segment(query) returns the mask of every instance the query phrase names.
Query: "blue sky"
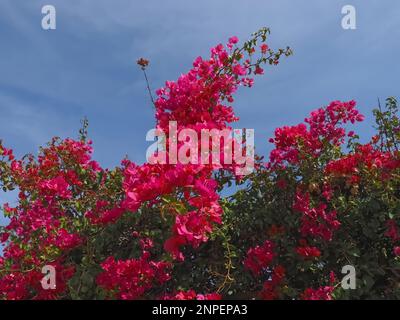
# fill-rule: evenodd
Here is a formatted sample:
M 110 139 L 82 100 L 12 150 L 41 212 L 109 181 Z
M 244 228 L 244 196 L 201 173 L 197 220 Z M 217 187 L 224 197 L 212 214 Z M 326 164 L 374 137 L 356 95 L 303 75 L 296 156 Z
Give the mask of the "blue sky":
M 257 78 L 256 85 L 251 89 L 240 89 L 234 107 L 241 119 L 236 128 L 255 128 L 257 153 L 267 155 L 269 148 L 267 141 L 277 126 L 299 123 L 311 110 L 338 99 L 355 99 L 368 120 L 358 128 L 366 136 L 370 136 L 372 121 L 370 111 L 377 99 L 398 94 L 400 21 L 400 2 L 396 0 L 348 0 L 344 1 L 298 0 L 250 0 L 246 1 L 208 0 L 197 1 L 181 0 L 155 1 L 109 0 L 29 0 L 0 0 L 0 138 L 20 156 L 29 153 L 36 153 L 39 146 L 54 136 L 76 137 L 82 117 L 87 116 L 90 122 L 89 134 L 94 141 L 95 157 L 105 167 L 117 166 L 126 154 L 135 162 L 143 162 L 149 142 L 144 141 L 146 132 L 153 127 L 154 119 L 142 75 L 135 62 L 138 57 L 147 57 L 151 62 L 149 75 L 153 89 L 162 86 L 165 80 L 173 80 L 189 69 L 194 58 L 199 55 L 208 56 L 209 48 L 233 35 L 244 39 L 264 25 L 272 29 L 270 45 L 276 47 L 290 45 L 296 53 L 276 68 L 266 70 L 265 76 Z M 57 11 L 57 30 L 45 31 L 41 28 L 41 7 L 47 4 L 54 5 Z M 347 4 L 355 6 L 357 14 L 357 30 L 344 30 L 341 26 L 341 7 Z M 12 201 L 13 195 L 0 194 L 0 202 Z

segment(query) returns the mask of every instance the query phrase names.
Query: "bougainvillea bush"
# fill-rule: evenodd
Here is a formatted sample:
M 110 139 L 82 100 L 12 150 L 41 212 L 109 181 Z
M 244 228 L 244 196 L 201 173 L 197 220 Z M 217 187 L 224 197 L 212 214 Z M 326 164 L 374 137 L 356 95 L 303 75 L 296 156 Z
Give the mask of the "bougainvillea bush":
M 257 157 L 254 173 L 239 177 L 235 170 L 236 164 L 136 164 L 124 158 L 120 167 L 111 170 L 102 168 L 92 157 L 92 143 L 88 138 L 85 123 L 77 140 L 55 138 L 38 152 L 36 157 L 29 155 L 17 160 L 5 143 L 0 143 L 0 182 L 4 191 L 18 190 L 16 206 L 4 205 L 3 212 L 10 222 L 0 229 L 0 240 L 5 246 L 0 260 L 0 299 L 200 299 L 341 299 L 400 298 L 400 204 L 399 200 L 400 168 L 399 148 L 400 134 L 396 99 L 389 98 L 385 107 L 374 110 L 377 134 L 363 145 L 354 131 L 347 131 L 348 127 L 364 120 L 353 101 L 344 102 L 336 101 L 312 112 L 300 125 L 280 127 L 269 141 L 274 147 L 268 159 Z M 235 36 L 227 44 L 214 47 L 208 59 L 196 58 L 191 70 L 176 81 L 170 81 L 157 91 L 154 101 L 157 128 L 168 133 L 170 121 L 176 121 L 179 129 L 190 128 L 198 132 L 204 129 L 227 129 L 237 118 L 232 109 L 235 93 L 240 86 L 252 87 L 254 76 L 264 74 L 264 65 L 277 66 L 281 57 L 292 55 L 289 48 L 273 51 L 267 44 L 270 29 L 262 29 L 241 46 Z M 345 291 L 341 286 L 341 268 L 351 264 L 356 270 L 357 288 Z M 51 289 L 42 286 L 43 266 L 53 266 L 56 271 L 56 287 Z M 222 197 L 223 190 L 233 183 L 242 185 L 232 197 Z M 138 62 L 144 70 L 149 62 L 143 59 Z

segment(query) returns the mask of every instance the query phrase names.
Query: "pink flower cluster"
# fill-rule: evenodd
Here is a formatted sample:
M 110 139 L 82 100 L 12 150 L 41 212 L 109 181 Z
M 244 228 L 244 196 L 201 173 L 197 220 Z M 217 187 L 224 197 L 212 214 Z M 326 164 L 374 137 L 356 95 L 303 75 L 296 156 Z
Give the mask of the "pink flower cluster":
M 345 130 L 339 125 L 349 122 L 353 123 L 357 121 L 362 121 L 364 118 L 355 107 L 356 103 L 353 101 L 346 102 L 334 101 L 325 108 L 321 108 L 311 113 L 310 117 L 305 119 L 306 124 L 302 123 L 295 126 L 285 126 L 275 130 L 275 137 L 269 140 L 275 144 L 275 149 L 271 151 L 269 166 L 276 167 L 284 167 L 287 165 L 296 165 L 301 160 L 308 156 L 318 158 L 327 143 L 338 146 L 342 144 L 346 135 Z
M 9 162 L 0 173 L 1 177 L 9 174 L 11 183 L 19 187 L 19 204 L 14 209 L 5 205 L 5 210 L 11 221 L 0 236 L 0 240 L 7 244 L 0 262 L 16 270 L 2 272 L 0 280 L 0 297 L 23 298 L 38 289 L 28 277 L 35 278 L 43 265 L 58 262 L 57 270 L 69 270 L 68 277 L 72 276 L 73 270 L 60 259 L 72 250 L 82 248 L 98 224 L 102 227 L 115 222 L 125 213 L 134 213 L 144 206 L 153 206 L 169 216 L 167 221 L 172 221 L 169 238 L 164 242 L 164 247 L 175 259 L 183 260 L 182 246 L 189 245 L 195 248 L 207 241 L 215 225 L 222 223 L 222 211 L 217 183 L 213 175 L 215 171 L 222 168 L 234 171 L 236 164 L 176 165 L 171 164 L 161 165 L 136 165 L 126 160 L 122 162 L 122 170 L 116 169 L 116 175 L 122 172 L 123 176 L 122 190 L 109 189 L 107 184 L 110 171 L 101 169 L 97 162 L 91 160 L 91 141 L 54 138 L 47 147 L 42 149 L 37 159 L 32 156 L 16 161 L 11 150 L 0 146 L 1 165 Z M 250 74 L 263 74 L 259 61 L 255 66 L 249 58 L 243 61 L 246 50 L 237 50 L 237 37 L 231 37 L 226 46 L 220 44 L 211 49 L 211 57 L 206 60 L 200 57 L 194 61 L 192 69 L 175 81 L 168 81 L 163 88 L 157 90 L 156 111 L 157 128 L 162 130 L 168 135 L 169 121 L 178 122 L 178 132 L 189 127 L 199 133 L 203 129 L 225 129 L 237 119 L 231 106 L 233 95 L 241 85 L 250 87 L 253 83 Z M 111 294 L 115 291 L 118 298 L 129 299 L 140 297 L 155 284 L 160 285 L 169 279 L 169 263 L 151 261 L 148 252 L 144 252 L 140 259 L 116 260 L 111 256 L 102 263 L 103 272 L 98 277 L 98 284 Z M 265 44 L 260 47 L 262 56 L 267 60 L 266 54 L 272 51 Z M 140 241 L 143 251 L 151 247 L 151 239 Z M 198 299 L 218 298 L 218 295 L 194 295 Z M 193 297 L 194 292 L 178 293 L 176 297 Z M 62 296 L 65 287 L 62 281 L 56 295 Z M 143 59 L 140 64 L 143 68 L 149 64 Z M 283 51 L 274 55 L 277 62 Z M 173 141 L 167 140 L 168 151 Z M 267 30 L 263 30 L 263 43 Z M 252 49 L 248 54 L 252 55 L 256 51 Z
M 85 217 L 89 219 L 92 224 L 107 224 L 112 223 L 119 219 L 125 210 L 122 206 L 113 204 L 108 201 L 104 200 L 98 200 L 95 205 L 93 209 L 86 212 Z
M 263 273 L 269 275 L 269 278 L 264 282 L 262 290 L 259 293 L 260 298 L 264 300 L 272 300 L 279 299 L 281 293 L 280 289 L 285 277 L 286 271 L 282 265 L 277 265 L 273 266 L 273 261 L 277 255 L 274 251 L 275 245 L 272 241 L 266 240 L 263 245 L 250 248 L 247 252 L 246 258 L 244 260 L 244 266 L 252 272 L 255 277 L 260 277 Z
M 309 288 L 305 290 L 301 297 L 302 300 L 332 300 L 332 293 L 334 289 L 334 287 L 330 286 L 326 286 L 315 289 Z
M 116 260 L 112 257 L 107 258 L 101 265 L 103 271 L 98 276 L 96 280 L 97 284 L 108 292 L 113 292 L 114 294 L 112 298 L 127 300 L 132 300 L 140 297 L 153 287 L 161 285 L 169 280 L 170 280 L 170 264 L 166 262 L 159 262 L 151 261 L 149 252 L 145 251 L 139 259 Z
M 271 279 L 264 282 L 263 287 L 260 293 L 260 297 L 264 300 L 274 300 L 279 299 L 280 295 L 280 287 L 285 277 L 286 272 L 284 267 L 280 265 L 276 265 L 278 266 L 275 266 L 272 272 Z
M 371 172 L 379 170 L 380 177 L 384 180 L 391 178 L 391 173 L 396 169 L 400 168 L 400 160 L 391 153 L 389 152 L 383 152 L 374 148 L 374 146 L 370 144 L 358 146 L 356 152 L 337 160 L 331 161 L 326 167 L 326 173 L 334 176 L 345 177 L 350 184 L 358 183 L 360 180 L 360 171 L 362 168 L 366 168 Z
M 297 192 L 293 206 L 294 210 L 301 213 L 301 225 L 300 229 L 302 236 L 310 236 L 314 237 L 321 238 L 327 241 L 331 241 L 333 236 L 334 231 L 338 229 L 341 223 L 337 220 L 337 214 L 335 210 L 327 211 L 327 205 L 324 203 L 319 203 L 319 205 L 315 207 L 311 206 L 310 198 L 310 194 L 308 193 Z
M 396 245 L 400 243 L 400 237 L 399 228 L 395 220 L 394 219 L 390 219 L 386 221 L 386 231 L 384 235 L 389 238 L 390 238 L 394 246 L 393 251 L 394 256 L 396 257 L 400 256 L 400 246 Z
M 43 289 L 41 282 L 43 275 L 40 270 L 31 270 L 21 271 L 16 263 L 13 267 L 13 271 L 0 278 L 0 298 L 8 300 L 22 300 L 26 299 L 43 300 L 51 300 L 59 298 L 64 294 L 67 288 L 67 281 L 74 275 L 75 271 L 74 267 L 70 266 L 65 266 L 60 260 L 47 264 L 53 266 L 56 270 L 56 285 L 55 289 L 49 290 Z M 0 270 L 3 268 L 4 260 L 0 259 Z M 32 258 L 32 263 L 39 262 L 39 258 Z
M 72 201 L 74 187 L 77 193 L 82 184 L 79 178 L 79 171 L 65 168 L 74 166 L 83 170 L 94 178 L 100 168 L 96 162 L 90 160 L 91 148 L 90 143 L 79 142 L 67 139 L 58 143 L 55 139 L 48 147 L 43 149 L 36 163 L 32 156 L 24 160 L 16 160 L 12 156 L 12 161 L 8 169 L 11 178 L 19 184 L 19 203 L 17 207 L 13 208 L 6 204 L 4 210 L 10 220 L 1 238 L 2 243 L 18 237 L 20 243 L 8 242 L 3 251 L 4 257 L 3 263 L 11 264 L 11 272 L 0 278 L 0 297 L 4 296 L 13 299 L 23 299 L 32 296 L 39 298 L 57 298 L 66 288 L 66 282 L 74 273 L 74 268 L 69 265 L 64 265 L 61 256 L 84 243 L 86 239 L 75 230 L 74 221 L 74 212 L 68 210 L 68 202 Z M 42 291 L 40 281 L 44 277 L 40 270 L 43 266 L 54 264 L 57 269 L 57 290 Z
M 318 248 L 313 246 L 309 246 L 305 240 L 300 240 L 300 244 L 302 245 L 296 248 L 296 252 L 305 259 L 307 259 L 307 260 L 316 258 L 320 257 L 321 253 L 321 252 Z
M 166 295 L 161 299 L 164 300 L 221 300 L 222 296 L 216 293 L 202 294 L 198 294 L 193 290 L 189 290 L 187 291 L 180 291 L 171 295 Z
M 217 184 L 213 178 L 213 171 L 222 167 L 214 164 L 151 164 L 137 165 L 126 161 L 124 175 L 124 189 L 126 197 L 122 207 L 134 213 L 145 201 L 150 205 L 162 205 L 164 196 L 179 194 L 183 196 L 185 208 L 184 212 L 176 212 L 173 208 L 167 212 L 173 216 L 175 222 L 171 229 L 173 234 L 165 243 L 164 247 L 176 259 L 183 260 L 184 257 L 179 248 L 185 245 L 197 247 L 203 242 L 207 241 L 209 233 L 213 230 L 213 225 L 221 223 L 222 212 L 217 191 Z M 228 124 L 237 120 L 231 107 L 224 102 L 233 103 L 233 96 L 239 85 L 251 86 L 252 80 L 246 76 L 252 71 L 249 61 L 241 62 L 243 54 L 232 56 L 233 47 L 237 42 L 237 37 L 232 37 L 225 48 L 222 44 L 212 48 L 210 59 L 206 60 L 200 57 L 195 60 L 192 68 L 188 73 L 181 75 L 177 81 L 168 81 L 163 88 L 157 90 L 156 110 L 157 128 L 162 130 L 168 138 L 166 142 L 167 146 L 166 157 L 169 158 L 169 150 L 173 142 L 169 134 L 169 127 L 170 121 L 177 121 L 178 131 L 189 128 L 194 130 L 200 134 L 202 129 L 217 129 L 221 130 L 228 128 Z M 234 165 L 223 165 L 226 169 L 233 169 Z
M 275 256 L 274 250 L 274 244 L 273 242 L 266 240 L 263 245 L 254 247 L 249 249 L 246 257 L 244 261 L 244 266 L 252 272 L 256 276 L 260 275 L 261 273 L 269 267 Z
M 176 259 L 183 260 L 184 258 L 179 249 L 183 244 L 190 244 L 195 248 L 201 243 L 207 241 L 208 235 L 212 230 L 212 224 L 221 222 L 222 210 L 218 202 L 219 197 L 216 191 L 217 185 L 215 181 L 210 178 L 210 172 L 197 166 L 189 165 L 152 165 L 146 164 L 139 166 L 132 163 L 128 163 L 125 172 L 125 177 L 123 186 L 126 193 L 126 198 L 123 204 L 124 208 L 130 211 L 136 211 L 141 205 L 147 201 L 151 204 L 162 203 L 162 197 L 175 193 L 181 194 L 185 202 L 187 212 L 183 213 L 170 208 L 168 213 L 174 216 L 175 223 L 172 228 L 172 237 L 165 242 L 165 249 L 173 255 Z

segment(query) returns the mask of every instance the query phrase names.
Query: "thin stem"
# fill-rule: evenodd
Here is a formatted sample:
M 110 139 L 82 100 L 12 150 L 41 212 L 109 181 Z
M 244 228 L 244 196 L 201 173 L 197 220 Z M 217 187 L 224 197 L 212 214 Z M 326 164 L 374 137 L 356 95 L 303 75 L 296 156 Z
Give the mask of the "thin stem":
M 147 87 L 148 92 L 150 96 L 151 101 L 154 107 L 155 107 L 155 101 L 153 96 L 152 93 L 149 82 L 146 71 L 145 72 L 145 68 L 142 68 L 144 75 Z
M 387 148 L 390 153 L 391 151 L 389 137 L 385 123 L 385 119 L 384 121 L 381 105 L 379 97 L 378 100 L 378 107 L 382 117 L 381 122 L 386 140 L 386 148 Z M 384 143 L 383 137 L 382 139 L 382 143 Z

